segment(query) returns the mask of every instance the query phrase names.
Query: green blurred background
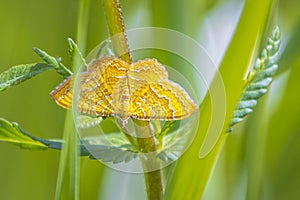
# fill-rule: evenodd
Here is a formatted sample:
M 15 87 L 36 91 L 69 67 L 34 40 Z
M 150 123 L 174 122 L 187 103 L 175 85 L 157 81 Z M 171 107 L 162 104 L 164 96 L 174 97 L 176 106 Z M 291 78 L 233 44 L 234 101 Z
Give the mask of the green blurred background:
M 251 114 L 244 122 L 235 127 L 228 139 L 206 191 L 204 199 L 238 200 L 243 199 L 300 199 L 300 94 L 299 90 L 300 82 L 298 76 L 300 72 L 300 0 L 280 0 L 278 6 L 273 23 L 278 24 L 282 30 L 283 40 L 279 72 L 269 94 L 260 101 L 255 113 Z M 66 65 L 70 66 L 70 61 L 67 55 L 67 37 L 75 38 L 77 11 L 78 2 L 73 0 L 53 0 L 49 1 L 27 0 L 14 0 L 8 1 L 0 0 L 0 72 L 16 64 L 40 62 L 39 57 L 34 54 L 31 48 L 38 47 L 47 51 L 52 55 L 61 57 Z M 226 32 L 226 27 L 233 27 L 243 2 L 242 0 L 229 1 L 221 0 L 172 0 L 161 1 L 157 0 L 136 0 L 126 1 L 122 0 L 122 5 L 127 29 L 148 26 L 156 26 L 170 28 L 184 33 L 203 43 L 217 63 L 220 59 L 222 52 L 228 41 L 230 31 Z M 18 122 L 22 128 L 36 136 L 44 138 L 61 138 L 64 122 L 65 111 L 57 106 L 49 97 L 49 92 L 63 79 L 52 70 L 36 77 L 31 80 L 11 89 L 0 93 L 0 116 L 9 120 Z M 15 146 L 0 142 L 0 199 L 7 200 L 34 199 L 54 199 L 56 180 L 58 170 L 59 152 L 54 150 L 40 151 L 34 151 L 22 150 Z M 101 186 L 102 166 L 99 162 L 81 158 L 81 184 L 80 195 L 81 199 L 98 199 L 98 191 Z M 91 0 L 91 8 L 87 46 L 87 53 L 108 36 L 101 0 Z M 215 44 L 206 40 L 208 36 L 215 38 Z M 209 34 L 205 31 L 207 27 L 214 31 Z M 222 31 L 216 31 L 218 26 Z M 229 21 L 220 20 L 225 18 Z

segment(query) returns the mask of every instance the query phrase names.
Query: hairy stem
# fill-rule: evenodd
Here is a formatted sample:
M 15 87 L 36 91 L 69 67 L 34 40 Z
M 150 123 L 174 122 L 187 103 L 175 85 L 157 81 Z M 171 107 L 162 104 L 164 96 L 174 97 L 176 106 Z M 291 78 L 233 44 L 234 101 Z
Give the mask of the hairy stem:
M 120 5 L 119 0 L 104 0 L 103 3 L 109 31 L 110 35 L 112 38 L 112 43 L 113 49 L 117 56 L 121 58 L 123 60 L 129 63 L 133 62 L 132 61 L 128 44 L 124 25 L 123 17 Z
M 160 163 L 156 157 L 156 146 L 153 134 L 148 122 L 135 120 L 135 130 L 138 137 L 137 140 L 140 152 L 144 153 L 151 153 L 150 159 L 147 154 L 147 158 L 142 156 L 141 160 L 143 167 L 148 199 L 155 200 L 162 199 L 162 188 L 161 171 L 159 167 Z M 132 63 L 130 52 L 127 40 L 124 24 L 121 8 L 118 0 L 104 0 L 103 2 L 109 31 L 112 38 L 112 43 L 113 49 L 116 55 L 128 63 Z M 152 169 L 158 169 L 153 171 Z

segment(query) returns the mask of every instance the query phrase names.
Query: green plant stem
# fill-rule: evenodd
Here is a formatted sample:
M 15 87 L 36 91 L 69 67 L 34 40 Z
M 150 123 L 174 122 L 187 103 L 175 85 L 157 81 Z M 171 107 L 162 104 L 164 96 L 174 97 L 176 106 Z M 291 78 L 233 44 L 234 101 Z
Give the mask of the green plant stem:
M 59 168 L 56 190 L 55 199 L 72 199 L 76 200 L 79 199 L 79 149 L 77 132 L 76 130 L 71 111 L 68 111 L 66 117 L 65 129 L 64 130 L 63 139 L 65 142 L 63 145 L 63 149 L 61 152 Z M 87 34 L 88 16 L 90 5 L 90 0 L 81 0 L 79 5 L 79 9 L 77 25 L 76 36 L 76 40 L 83 53 L 85 49 Z M 81 64 L 81 60 L 77 52 L 75 52 L 72 59 L 72 64 L 73 70 L 76 74 Z
M 135 120 L 135 129 L 137 136 L 137 140 L 139 147 L 139 151 L 143 153 L 143 154 L 140 158 L 142 162 L 143 167 L 146 186 L 147 194 L 149 200 L 158 200 L 162 199 L 163 193 L 162 180 L 162 176 L 160 168 L 160 161 L 156 156 L 157 149 L 155 141 L 153 136 L 152 131 L 149 125 L 149 122 Z M 146 157 L 144 156 L 146 153 Z
M 123 18 L 120 5 L 118 0 L 104 0 L 103 2 L 109 31 L 112 38 L 112 43 L 113 49 L 116 55 L 128 63 L 132 63 L 132 61 L 126 35 Z M 163 189 L 162 185 L 160 165 L 159 161 L 157 160 L 155 156 L 151 156 L 146 158 L 141 156 L 141 160 L 143 167 L 145 180 L 147 193 L 149 200 L 157 200 L 162 199 L 162 193 Z M 139 148 L 142 153 L 147 153 L 152 152 L 151 155 L 156 155 L 156 146 L 153 133 L 150 127 L 149 122 L 135 120 L 135 130 L 138 137 L 137 141 Z M 158 170 L 152 171 L 153 167 Z
M 123 17 L 119 1 L 117 0 L 104 0 L 103 3 L 106 17 L 109 31 L 112 41 L 112 43 L 113 49 L 117 56 L 121 58 L 123 60 L 129 63 L 133 62 L 132 61 L 126 35 Z
M 90 4 L 90 0 L 81 0 L 79 6 L 79 10 L 77 26 L 76 33 L 76 40 L 75 40 L 80 51 L 83 55 L 84 56 L 85 55 L 86 47 L 87 34 L 89 17 Z M 74 52 L 73 61 L 73 71 L 76 73 L 82 63 L 81 56 L 78 54 L 80 53 L 76 51 Z

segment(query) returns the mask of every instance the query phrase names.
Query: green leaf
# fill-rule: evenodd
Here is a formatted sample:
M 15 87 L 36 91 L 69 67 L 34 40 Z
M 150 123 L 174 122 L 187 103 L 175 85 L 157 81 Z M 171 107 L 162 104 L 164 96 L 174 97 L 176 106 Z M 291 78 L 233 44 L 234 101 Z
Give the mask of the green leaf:
M 51 56 L 47 53 L 38 48 L 34 47 L 33 50 L 38 55 L 48 64 L 53 66 L 54 69 L 61 75 L 65 78 L 72 75 L 73 73 L 66 67 L 62 63 L 60 58 L 56 58 L 52 56 Z
M 93 159 L 98 159 L 104 162 L 111 162 L 115 164 L 123 162 L 127 163 L 128 162 L 136 158 L 137 158 L 138 154 L 129 150 L 120 148 L 119 147 L 109 146 L 97 145 L 92 149 L 97 152 L 91 154 L 90 158 Z M 95 156 L 96 154 L 96 158 Z
M 90 156 L 91 159 L 99 159 L 105 162 L 110 162 L 117 163 L 124 162 L 126 163 L 137 157 L 137 152 L 132 145 L 131 146 L 125 136 L 121 133 L 110 133 L 112 134 L 103 135 L 92 137 L 87 138 L 81 141 L 80 150 L 80 156 Z M 62 140 L 47 139 L 43 139 L 33 136 L 20 128 L 18 124 L 14 122 L 12 123 L 0 117 L 0 141 L 10 143 L 18 146 L 24 149 L 28 149 L 32 150 L 39 149 L 43 150 L 48 149 L 54 149 L 61 150 L 64 143 Z M 92 149 L 93 154 L 89 153 Z
M 32 150 L 39 149 L 43 150 L 48 149 L 62 150 L 62 145 L 63 147 L 64 141 L 61 139 L 43 139 L 32 135 L 24 130 L 15 122 L 10 122 L 2 118 L 0 118 L 0 141 L 10 143 L 19 146 L 24 149 L 28 149 Z M 81 141 L 80 148 L 80 155 L 83 156 L 91 156 L 90 152 L 86 149 L 86 147 L 83 143 L 87 142 L 85 141 Z
M 115 133 L 103 134 L 96 136 L 86 138 L 81 141 L 82 142 L 82 146 L 86 146 L 87 151 L 89 151 L 91 155 L 90 156 L 91 159 L 98 159 L 104 162 L 108 162 L 117 163 L 125 162 L 126 163 L 134 159 L 138 156 L 138 153 L 134 146 L 132 146 L 124 135 L 125 134 L 117 132 Z
M 31 138 L 31 137 L 23 133 L 19 128 L 17 123 L 12 123 L 2 118 L 0 118 L 0 141 L 10 143 L 18 146 L 25 149 L 47 149 L 48 147 L 44 144 Z
M 231 120 L 229 131 L 232 131 L 232 126 L 240 122 L 246 116 L 253 111 L 253 108 L 257 105 L 257 100 L 265 94 L 268 90 L 268 88 L 272 81 L 274 75 L 278 69 L 278 65 L 276 64 L 277 60 L 280 43 L 280 32 L 277 26 L 273 31 L 270 37 L 266 46 L 262 51 L 261 56 L 257 59 L 253 68 L 249 74 L 249 82 L 245 90 L 242 95 L 237 107 L 234 112 L 232 122 Z
M 48 70 L 53 69 L 53 66 L 48 64 L 42 63 L 36 63 L 32 64 L 23 64 L 14 66 L 5 71 L 0 74 L 0 91 L 3 91 L 11 87 L 21 83 L 35 76 L 36 75 Z

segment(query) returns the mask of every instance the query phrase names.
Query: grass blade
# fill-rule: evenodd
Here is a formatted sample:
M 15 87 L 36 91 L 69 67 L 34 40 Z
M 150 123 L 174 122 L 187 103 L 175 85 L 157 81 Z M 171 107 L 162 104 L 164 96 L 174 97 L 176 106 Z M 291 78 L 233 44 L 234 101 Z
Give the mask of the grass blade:
M 166 192 L 168 199 L 200 199 L 202 196 L 216 160 L 221 150 L 226 138 L 226 132 L 238 99 L 242 92 L 244 85 L 243 79 L 246 71 L 250 63 L 252 55 L 257 45 L 260 41 L 272 7 L 272 0 L 261 1 L 257 0 L 246 0 L 244 8 L 238 26 L 220 66 L 219 70 L 224 85 L 220 85 L 219 77 L 215 77 L 210 88 L 210 95 L 207 94 L 200 109 L 201 119 L 198 131 L 193 143 L 187 151 L 179 160 L 174 171 L 172 178 L 167 184 Z M 225 87 L 226 95 L 226 100 L 209 98 L 211 96 L 217 96 L 221 91 L 222 86 Z M 199 148 L 202 146 L 200 154 L 201 159 L 199 159 Z M 212 110 L 210 106 L 214 106 Z M 223 121 L 225 123 L 219 123 Z

